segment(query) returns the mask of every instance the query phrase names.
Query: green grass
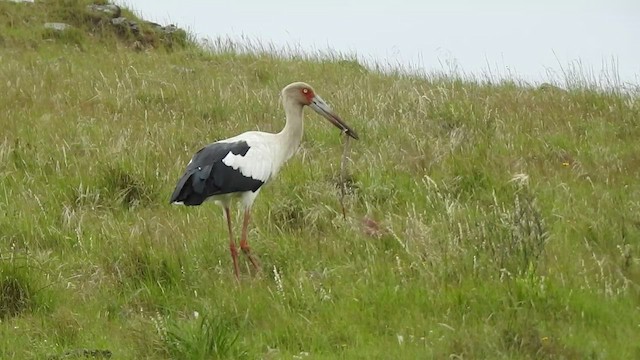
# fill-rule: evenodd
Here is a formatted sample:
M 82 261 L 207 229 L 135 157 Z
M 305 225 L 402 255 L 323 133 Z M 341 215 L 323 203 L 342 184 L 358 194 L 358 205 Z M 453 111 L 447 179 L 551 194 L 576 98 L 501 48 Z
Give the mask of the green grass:
M 67 10 L 85 6 L 82 1 L 38 4 L 42 11 L 25 11 L 29 4 L 0 3 L 0 129 L 0 358 L 38 359 L 81 351 L 109 351 L 118 359 L 208 358 L 321 359 L 457 358 L 526 359 L 635 359 L 640 355 L 640 103 L 637 95 L 574 86 L 565 92 L 510 82 L 495 84 L 452 77 L 376 72 L 338 55 L 319 57 L 244 49 L 220 42 L 212 54 L 189 44 L 140 52 L 131 47 L 132 39 L 92 28 L 85 18 L 75 19 L 75 33 L 43 38 L 42 21 L 69 21 Z M 196 208 L 171 207 L 167 201 L 191 154 L 204 144 L 248 130 L 279 131 L 284 122 L 278 94 L 283 85 L 300 80 L 309 82 L 362 137 L 351 143 L 347 220 L 342 218 L 338 186 L 342 142 L 337 130 L 307 110 L 305 139 L 300 151 L 262 192 L 255 205 L 250 241 L 264 268 L 262 275 L 252 276 L 243 260 L 241 284 L 234 281 L 222 212 L 212 204 Z M 367 230 L 365 218 L 374 220 L 379 231 Z

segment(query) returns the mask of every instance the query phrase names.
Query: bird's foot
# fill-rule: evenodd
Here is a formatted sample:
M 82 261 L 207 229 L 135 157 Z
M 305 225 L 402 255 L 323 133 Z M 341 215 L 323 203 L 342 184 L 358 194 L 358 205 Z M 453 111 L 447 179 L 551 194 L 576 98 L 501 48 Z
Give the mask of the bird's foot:
M 260 264 L 260 263 L 256 258 L 255 256 L 251 254 L 251 251 L 249 246 L 246 242 L 242 242 L 241 241 L 240 246 L 243 252 L 247 257 L 252 265 L 253 268 L 257 275 L 258 274 L 262 272 L 262 270 Z
M 237 280 L 239 280 L 239 273 L 238 256 L 238 252 L 236 246 L 232 241 L 230 244 L 230 250 L 234 268 L 234 273 Z

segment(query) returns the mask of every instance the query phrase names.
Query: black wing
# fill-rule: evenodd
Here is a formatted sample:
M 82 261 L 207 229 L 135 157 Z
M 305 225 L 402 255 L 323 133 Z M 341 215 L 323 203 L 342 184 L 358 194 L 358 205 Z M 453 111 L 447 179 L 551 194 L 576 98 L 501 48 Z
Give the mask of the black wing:
M 231 167 L 224 164 L 222 160 L 230 153 L 243 156 L 247 153 L 250 147 L 245 140 L 231 143 L 213 143 L 199 150 L 193 157 L 184 174 L 178 182 L 169 203 L 181 202 L 185 205 L 200 205 L 209 197 L 215 195 L 258 190 L 265 182 L 241 174 L 241 170 L 235 170 Z

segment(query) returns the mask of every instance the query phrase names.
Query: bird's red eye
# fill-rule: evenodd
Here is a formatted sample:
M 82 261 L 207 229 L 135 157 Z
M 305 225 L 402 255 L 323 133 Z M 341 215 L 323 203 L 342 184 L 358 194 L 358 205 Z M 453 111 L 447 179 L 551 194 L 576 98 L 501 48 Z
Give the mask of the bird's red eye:
M 302 91 L 302 95 L 306 98 L 308 103 L 311 103 L 312 99 L 313 99 L 314 95 L 312 90 L 308 88 L 302 88 L 301 93 Z

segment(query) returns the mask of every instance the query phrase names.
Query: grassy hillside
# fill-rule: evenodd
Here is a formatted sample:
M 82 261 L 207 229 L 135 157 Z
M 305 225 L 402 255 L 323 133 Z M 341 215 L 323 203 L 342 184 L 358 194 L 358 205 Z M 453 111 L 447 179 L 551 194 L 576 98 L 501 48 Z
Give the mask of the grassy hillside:
M 0 2 L 0 251 L 0 359 L 111 355 L 116 359 L 212 358 L 279 359 L 414 359 L 418 358 L 497 359 L 634 359 L 640 356 L 640 103 L 637 96 L 578 89 L 533 88 L 512 83 L 486 84 L 441 77 L 421 77 L 370 72 L 349 59 L 287 58 L 265 53 L 237 53 L 227 46 L 209 54 L 186 42 L 170 47 L 156 40 L 134 47 L 135 39 L 112 32 L 82 15 L 83 1 L 27 4 Z M 351 143 L 346 221 L 341 215 L 339 169 L 343 142 L 336 129 L 307 110 L 305 139 L 299 152 L 257 199 L 249 240 L 265 272 L 253 277 L 243 260 L 240 284 L 234 280 L 222 212 L 213 204 L 195 208 L 169 206 L 167 200 L 192 153 L 206 143 L 248 130 L 279 131 L 284 123 L 278 91 L 289 82 L 307 80 L 362 137 Z M 63 33 L 50 33 L 40 24 L 65 20 L 76 27 Z

